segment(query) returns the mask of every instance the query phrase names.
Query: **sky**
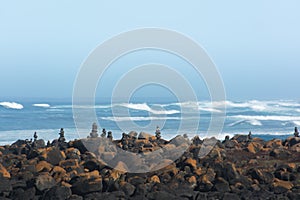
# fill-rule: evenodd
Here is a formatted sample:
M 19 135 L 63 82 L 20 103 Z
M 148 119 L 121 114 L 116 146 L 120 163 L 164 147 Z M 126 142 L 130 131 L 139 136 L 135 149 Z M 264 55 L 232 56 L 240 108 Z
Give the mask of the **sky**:
M 287 99 L 300 100 L 300 95 L 298 86 L 300 70 L 300 14 L 299 10 L 300 4 L 299 0 L 263 0 L 241 1 L 236 0 L 220 1 L 174 1 L 164 0 L 140 1 L 136 0 L 126 1 L 94 1 L 64 0 L 38 1 L 29 0 L 25 1 L 0 1 L 0 100 L 19 98 L 72 98 L 73 85 L 81 65 L 93 49 L 105 41 L 120 33 L 134 29 L 148 27 L 158 27 L 177 31 L 188 36 L 202 46 L 218 68 L 225 86 L 227 98 L 232 100 L 267 99 Z M 180 70 L 185 71 L 184 63 L 173 57 L 155 52 L 150 52 L 146 56 L 145 52 L 123 60 L 119 65 L 132 65 L 150 62 L 152 57 L 155 62 L 167 63 Z M 139 91 L 141 96 L 149 94 L 163 95 L 170 94 L 162 90 L 156 90 L 154 86 Z M 107 85 L 106 92 L 111 90 L 114 84 L 110 77 L 120 71 L 117 65 L 104 80 Z M 193 83 L 198 81 L 192 72 L 185 77 Z

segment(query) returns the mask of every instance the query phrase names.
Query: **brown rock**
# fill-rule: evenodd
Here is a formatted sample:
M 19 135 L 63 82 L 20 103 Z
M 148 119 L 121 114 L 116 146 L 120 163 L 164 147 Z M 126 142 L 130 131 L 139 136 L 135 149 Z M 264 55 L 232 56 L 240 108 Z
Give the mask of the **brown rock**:
M 156 175 L 155 175 L 151 177 L 149 182 L 152 183 L 160 183 L 160 178 Z
M 51 174 L 53 178 L 54 178 L 56 182 L 62 182 L 60 181 L 65 180 L 69 177 L 66 176 L 66 172 L 63 168 L 59 166 L 56 166 L 52 169 Z
M 274 140 L 267 141 L 264 147 L 267 148 L 272 148 L 270 149 L 278 148 L 282 147 L 282 141 L 279 139 L 272 139 Z
M 192 185 L 196 185 L 197 184 L 197 180 L 195 176 L 192 176 L 187 179 L 188 183 L 190 183 Z
M 0 163 L 0 176 L 7 178 L 11 178 L 11 175 L 10 174 L 4 166 Z
M 292 183 L 288 181 L 284 181 L 276 179 L 275 180 L 275 181 L 272 186 L 273 186 L 274 192 L 276 194 L 278 194 L 285 193 L 293 188 L 293 184 Z
M 197 169 L 197 161 L 195 159 L 189 158 L 187 160 L 186 159 L 184 163 L 189 166 L 193 168 L 193 169 Z
M 80 155 L 81 155 L 80 151 L 76 148 L 71 147 L 73 148 L 68 148 L 65 152 L 66 158 L 69 159 L 80 159 Z
M 258 152 L 262 149 L 263 145 L 257 142 L 252 142 L 250 143 L 249 143 L 246 149 L 247 151 L 254 154 Z
M 64 160 L 59 163 L 59 167 L 60 166 L 65 169 L 70 168 L 75 169 L 73 168 L 78 168 L 80 167 L 77 159 L 67 159 L 69 160 Z
M 45 161 L 41 161 L 34 167 L 36 167 L 36 171 L 39 172 L 49 172 L 51 171 L 53 166 L 49 163 Z

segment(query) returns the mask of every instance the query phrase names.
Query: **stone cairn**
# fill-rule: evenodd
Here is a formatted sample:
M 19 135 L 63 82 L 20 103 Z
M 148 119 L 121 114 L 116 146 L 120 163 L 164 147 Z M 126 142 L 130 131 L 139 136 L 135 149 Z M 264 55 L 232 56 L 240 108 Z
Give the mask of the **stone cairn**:
M 106 137 L 106 129 L 104 128 L 103 127 L 101 137 L 104 138 Z
M 294 134 L 295 137 L 299 137 L 299 134 L 298 129 L 299 128 L 295 127 Z
M 161 132 L 159 126 L 156 127 L 155 135 L 157 140 L 160 140 L 161 138 Z
M 229 135 L 226 135 L 225 138 L 225 142 L 230 140 L 230 139 Z
M 98 136 L 98 132 L 97 134 L 98 130 L 98 127 L 96 123 L 93 123 L 92 126 L 92 130 L 90 134 L 90 137 L 93 138 L 97 138 Z
M 59 137 L 58 142 L 65 142 L 66 138 L 65 140 L 64 131 L 64 130 L 65 129 L 61 128 L 59 133 Z
M 111 140 L 113 140 L 112 132 L 110 131 L 108 131 L 107 138 Z
M 128 135 L 127 134 L 123 132 L 122 135 L 121 142 L 123 151 L 124 150 L 128 150 Z
M 36 141 L 38 137 L 37 134 L 37 132 L 34 132 L 34 136 L 32 137 L 34 137 L 34 141 Z
M 250 131 L 248 135 L 248 141 L 252 141 L 252 132 Z

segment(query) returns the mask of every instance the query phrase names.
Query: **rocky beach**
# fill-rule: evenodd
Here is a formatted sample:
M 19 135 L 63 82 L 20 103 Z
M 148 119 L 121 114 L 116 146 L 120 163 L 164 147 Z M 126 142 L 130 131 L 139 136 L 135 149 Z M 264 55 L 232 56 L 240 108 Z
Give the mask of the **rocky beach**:
M 277 139 L 266 141 L 259 138 L 252 138 L 251 134 L 247 135 L 237 135 L 232 138 L 226 137 L 224 141 L 219 141 L 214 138 L 202 139 L 196 136 L 190 139 L 185 136 L 177 136 L 170 140 L 162 139 L 159 131 L 154 135 L 132 132 L 123 135 L 121 140 L 113 140 L 109 132 L 104 131 L 99 137 L 96 131 L 92 131 L 89 138 L 65 142 L 63 129 L 61 130 L 59 139 L 47 143 L 35 134 L 34 140 L 19 140 L 12 144 L 0 147 L 0 199 L 43 199 L 47 200 L 54 199 L 85 200 L 100 199 L 183 199 L 187 200 L 206 199 L 300 199 L 300 138 L 295 135 L 283 140 Z

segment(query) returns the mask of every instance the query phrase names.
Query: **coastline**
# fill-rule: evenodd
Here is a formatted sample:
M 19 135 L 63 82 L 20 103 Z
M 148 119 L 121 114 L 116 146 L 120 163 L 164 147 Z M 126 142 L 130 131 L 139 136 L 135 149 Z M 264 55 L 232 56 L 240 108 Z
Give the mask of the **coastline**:
M 1 161 L 0 170 L 0 196 L 7 199 L 249 199 L 253 198 L 260 199 L 300 199 L 300 138 L 292 136 L 284 140 L 276 139 L 265 141 L 259 138 L 238 135 L 222 141 L 213 138 L 202 140 L 196 137 L 191 139 L 181 136 L 177 136 L 170 140 L 165 140 L 145 133 L 139 134 L 133 132 L 122 140 L 113 140 L 96 135 L 89 138 L 65 142 L 61 137 L 47 145 L 43 140 L 28 141 L 18 140 L 13 145 L 0 146 L 0 157 Z M 147 158 L 154 152 L 158 152 L 155 156 L 153 162 L 163 164 L 155 167 L 141 159 Z M 134 153 L 129 157 L 122 157 L 120 153 L 124 151 Z M 143 173 L 132 173 L 131 169 L 142 169 Z M 208 149 L 207 155 L 201 153 L 204 149 Z M 166 152 L 173 161 L 165 158 Z M 132 166 L 128 166 L 124 163 L 132 163 Z

